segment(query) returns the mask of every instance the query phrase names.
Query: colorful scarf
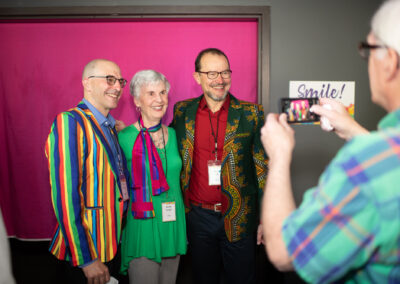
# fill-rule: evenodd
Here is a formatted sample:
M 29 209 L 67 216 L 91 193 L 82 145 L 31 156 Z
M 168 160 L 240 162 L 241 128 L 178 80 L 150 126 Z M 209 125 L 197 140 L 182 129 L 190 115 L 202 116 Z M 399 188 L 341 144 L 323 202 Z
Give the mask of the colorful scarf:
M 133 147 L 132 154 L 132 177 L 133 181 L 132 200 L 132 214 L 135 219 L 142 219 L 153 218 L 155 215 L 152 200 L 152 196 L 161 194 L 169 189 L 163 169 L 161 160 L 149 132 L 157 132 L 161 127 L 161 123 L 149 128 L 144 128 L 142 118 L 140 115 L 138 122 L 141 129 Z M 149 161 L 150 176 L 146 169 L 146 161 Z M 151 193 L 147 180 L 151 179 L 152 194 Z

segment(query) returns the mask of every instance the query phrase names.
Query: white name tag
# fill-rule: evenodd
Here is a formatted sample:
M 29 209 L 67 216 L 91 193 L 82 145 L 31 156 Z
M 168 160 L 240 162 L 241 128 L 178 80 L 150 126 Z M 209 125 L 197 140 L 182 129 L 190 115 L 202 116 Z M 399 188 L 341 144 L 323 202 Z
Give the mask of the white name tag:
M 163 222 L 167 222 L 176 221 L 175 202 L 176 201 L 171 201 L 173 202 L 163 202 L 162 205 L 162 220 Z
M 221 161 L 217 160 L 209 160 L 208 163 L 208 183 L 210 186 L 215 185 L 221 185 Z

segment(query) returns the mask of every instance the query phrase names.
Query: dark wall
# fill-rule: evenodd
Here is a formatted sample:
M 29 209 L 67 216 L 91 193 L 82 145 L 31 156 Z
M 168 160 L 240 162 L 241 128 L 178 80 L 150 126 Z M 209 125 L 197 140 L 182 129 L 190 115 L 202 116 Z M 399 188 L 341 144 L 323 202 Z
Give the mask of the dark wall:
M 271 14 L 271 80 L 270 99 L 271 111 L 277 111 L 277 102 L 280 97 L 288 96 L 289 80 L 355 81 L 355 118 L 368 129 L 372 130 L 376 128 L 377 123 L 384 114 L 383 110 L 371 103 L 367 67 L 367 62 L 361 59 L 357 51 L 357 42 L 364 39 L 369 32 L 370 18 L 381 3 L 381 0 L 368 1 L 358 0 L 344 1 L 346 0 L 332 1 L 308 0 L 297 1 L 283 0 L 272 1 Z M 324 132 L 317 126 L 294 126 L 296 134 L 296 145 L 292 165 L 292 182 L 296 200 L 300 201 L 305 190 L 317 184 L 319 176 L 344 142 L 334 134 Z

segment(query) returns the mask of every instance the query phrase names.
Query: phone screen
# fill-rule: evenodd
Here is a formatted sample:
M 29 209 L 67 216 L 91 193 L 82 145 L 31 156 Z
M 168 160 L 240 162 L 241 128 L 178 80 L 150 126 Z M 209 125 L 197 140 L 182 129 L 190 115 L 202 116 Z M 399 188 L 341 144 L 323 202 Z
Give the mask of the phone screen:
M 280 113 L 287 113 L 287 119 L 288 123 L 310 123 L 319 121 L 320 117 L 316 114 L 310 111 L 311 106 L 319 103 L 318 98 L 280 98 Z

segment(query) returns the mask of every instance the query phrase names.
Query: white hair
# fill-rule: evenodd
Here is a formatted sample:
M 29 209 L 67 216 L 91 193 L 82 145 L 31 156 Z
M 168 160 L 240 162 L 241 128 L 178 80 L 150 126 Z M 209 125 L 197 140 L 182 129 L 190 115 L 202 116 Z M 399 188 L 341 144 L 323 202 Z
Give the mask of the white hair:
M 400 56 L 400 0 L 386 0 L 381 6 L 374 15 L 371 22 L 371 28 L 372 32 L 378 41 L 395 50 Z
M 138 71 L 133 77 L 131 80 L 130 85 L 130 91 L 131 95 L 137 98 L 139 98 L 142 86 L 156 84 L 156 83 L 163 82 L 165 85 L 167 93 L 168 93 L 170 88 L 170 84 L 166 78 L 163 74 L 154 70 L 141 70 L 143 71 Z

